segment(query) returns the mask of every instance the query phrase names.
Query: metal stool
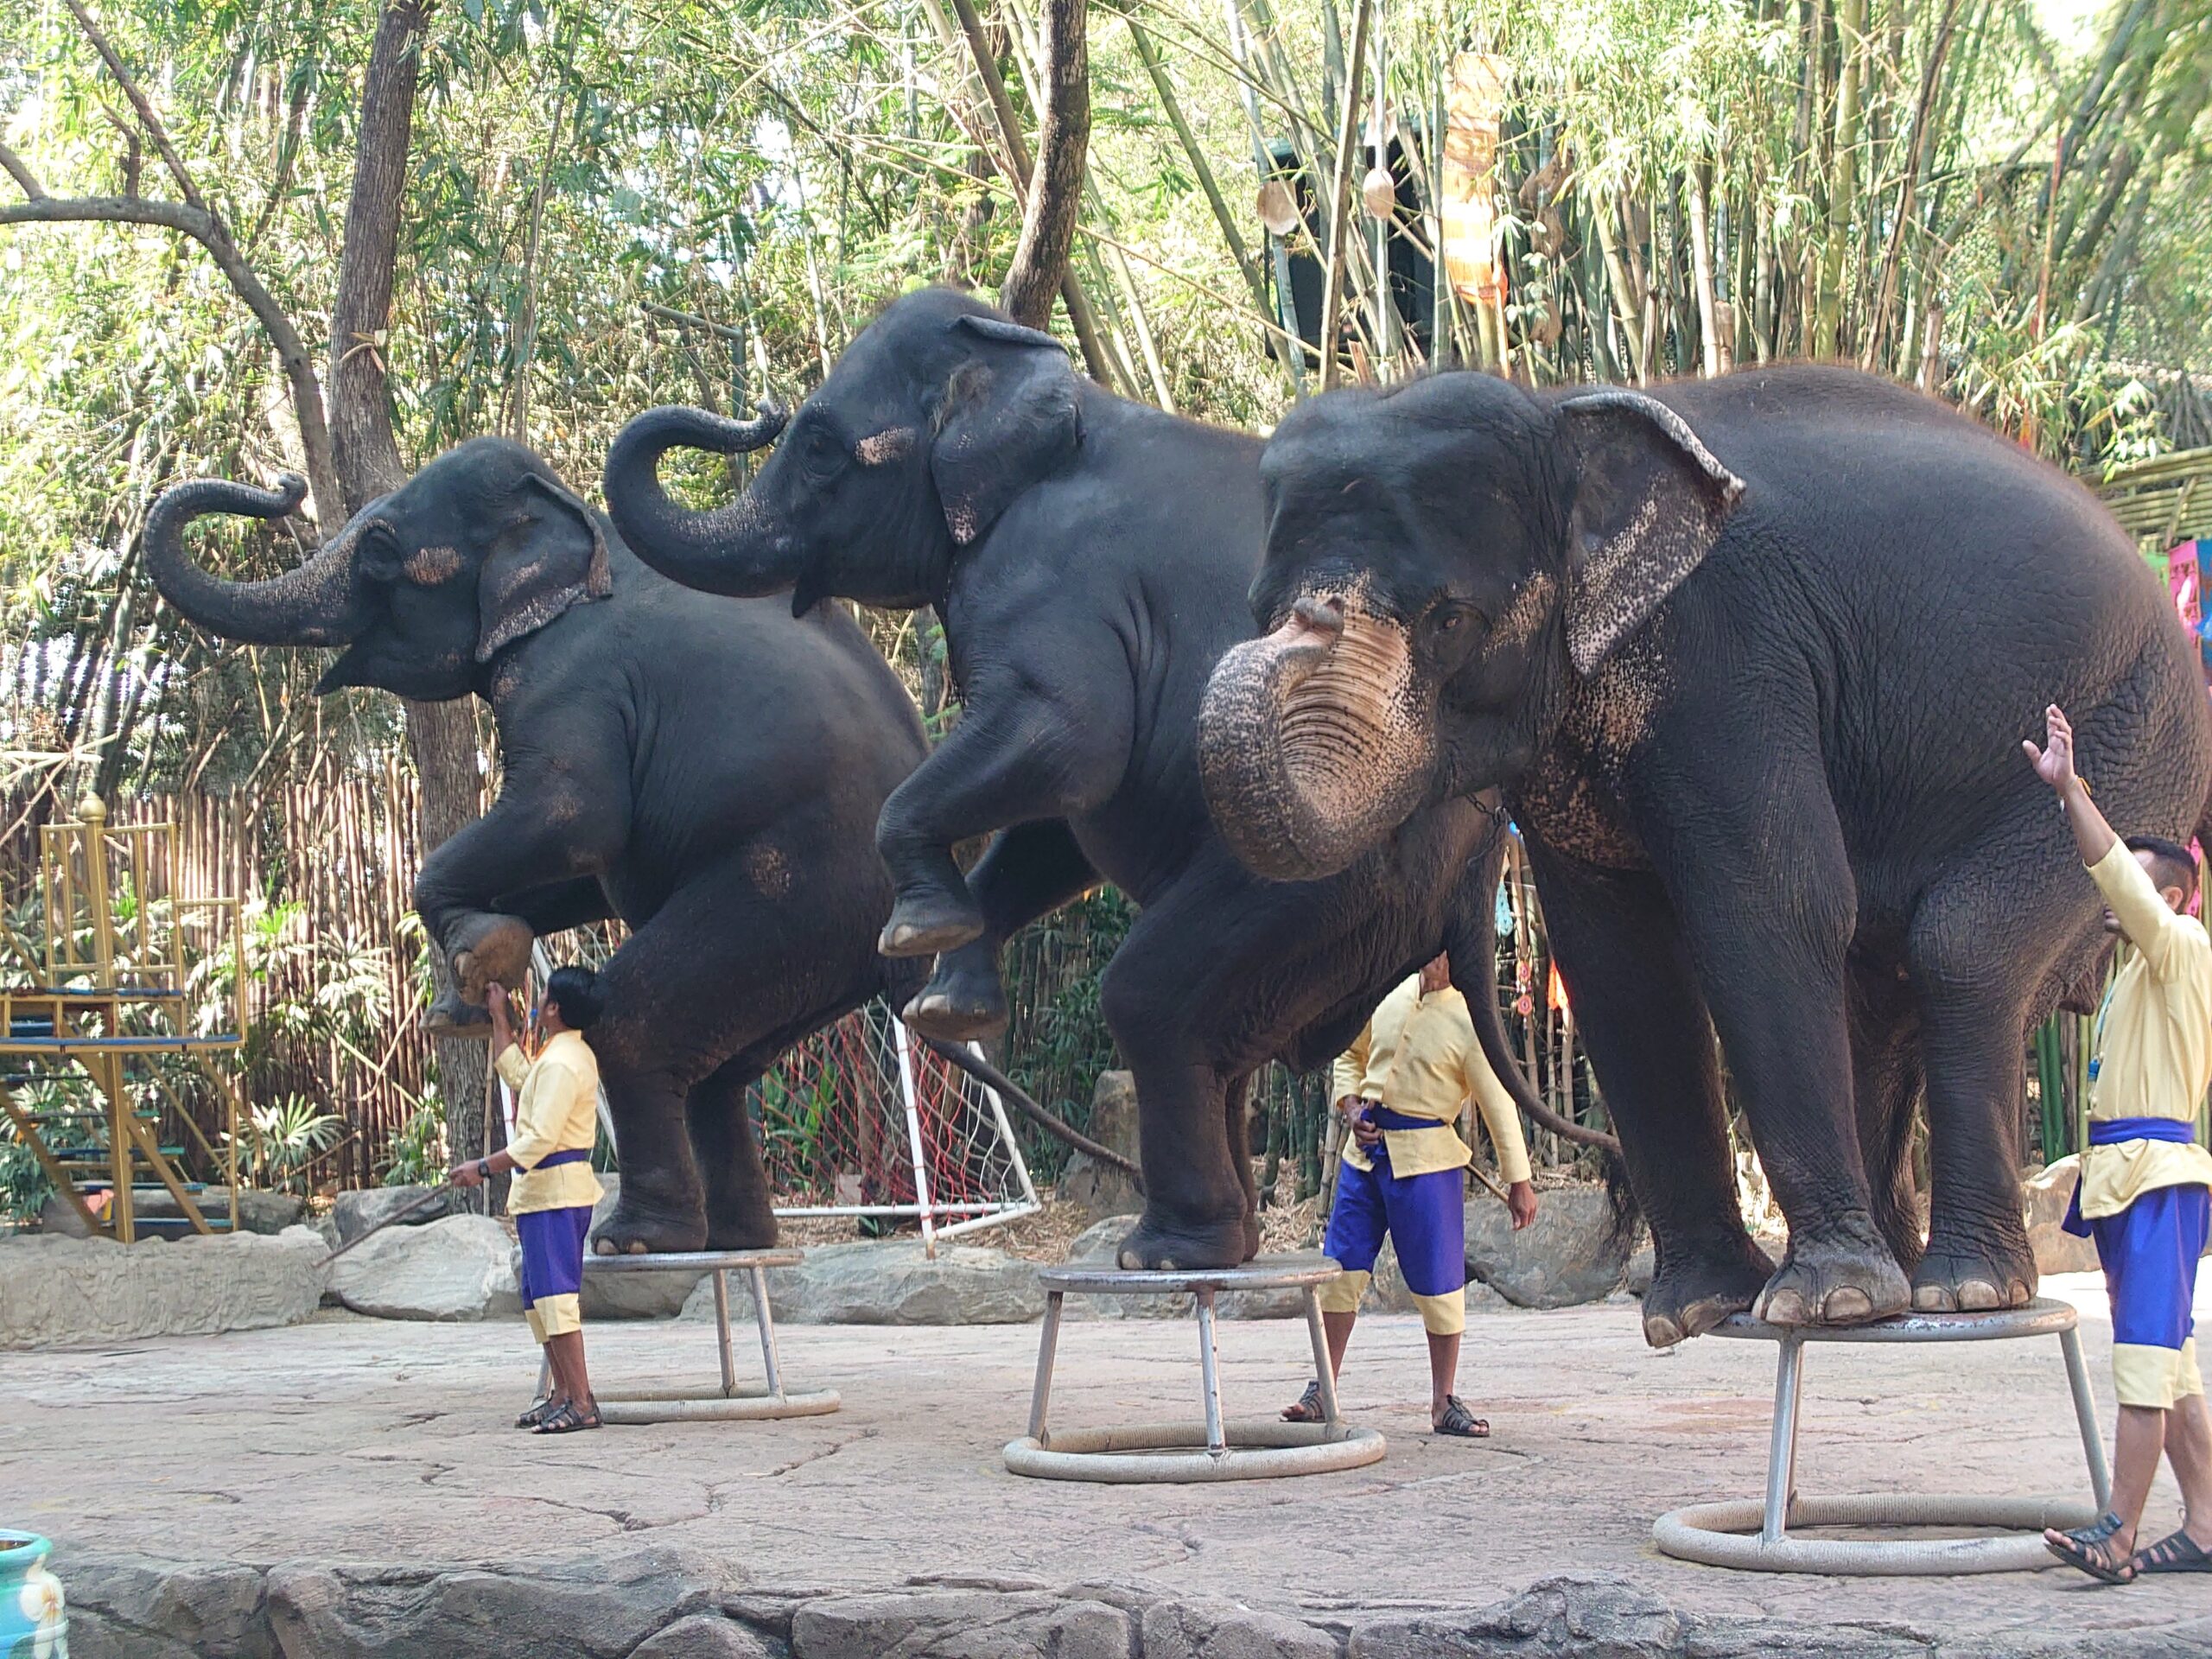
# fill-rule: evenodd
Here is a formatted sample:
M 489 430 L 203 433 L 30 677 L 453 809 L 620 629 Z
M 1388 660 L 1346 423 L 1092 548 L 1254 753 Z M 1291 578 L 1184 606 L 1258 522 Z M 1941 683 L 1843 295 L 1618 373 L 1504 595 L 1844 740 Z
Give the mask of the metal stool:
M 2044 1527 L 2073 1528 L 2091 1522 L 2109 1503 L 2109 1478 L 2072 1306 L 2039 1298 L 2019 1308 L 1987 1313 L 1910 1314 L 1855 1327 L 1778 1327 L 1739 1313 L 1713 1329 L 1712 1336 L 1777 1342 L 1779 1352 L 1765 1498 L 1687 1506 L 1662 1516 L 1653 1526 L 1653 1542 L 1668 1555 L 1707 1565 L 1742 1569 L 1848 1575 L 1924 1575 L 2031 1570 L 2057 1565 L 2037 1535 Z M 1977 1342 L 2055 1335 L 2059 1339 L 2094 1497 L 2094 1506 L 2059 1499 L 1986 1497 L 1956 1494 L 1799 1497 L 1795 1485 L 1803 1345 L 1813 1343 L 1902 1344 Z M 2028 1536 L 1880 1541 L 1801 1539 L 1788 1535 L 1788 1526 L 1961 1526 L 2032 1529 Z
M 629 1425 L 684 1421 L 756 1421 L 830 1414 L 839 1410 L 842 1398 L 834 1389 L 790 1393 L 784 1387 L 765 1274 L 769 1268 L 796 1266 L 803 1260 L 803 1252 L 793 1249 L 585 1256 L 586 1273 L 707 1270 L 713 1282 L 721 1372 L 721 1388 L 712 1393 L 680 1386 L 645 1389 L 617 1394 L 599 1391 L 597 1397 L 604 1422 Z M 746 1274 L 753 1303 L 764 1364 L 766 1388 L 741 1386 L 735 1375 L 727 1274 L 734 1270 Z M 549 1369 L 542 1361 L 538 1387 L 543 1395 L 550 1381 Z
M 1027 1435 L 1006 1446 L 1003 1460 L 1010 1472 L 1035 1478 L 1118 1484 L 1205 1482 L 1306 1475 L 1363 1466 L 1382 1459 L 1386 1443 L 1376 1430 L 1350 1427 L 1341 1421 L 1314 1287 L 1338 1276 L 1338 1263 L 1313 1254 L 1258 1258 L 1243 1267 L 1228 1269 L 1138 1271 L 1074 1266 L 1040 1269 L 1039 1278 L 1047 1295 Z M 1064 1300 L 1069 1293 L 1103 1295 L 1195 1295 L 1199 1334 L 1205 1421 L 1054 1433 L 1046 1421 Z M 1225 1423 L 1220 1399 L 1216 1336 L 1216 1300 L 1224 1290 L 1300 1289 L 1321 1387 L 1323 1423 L 1304 1424 L 1263 1419 Z

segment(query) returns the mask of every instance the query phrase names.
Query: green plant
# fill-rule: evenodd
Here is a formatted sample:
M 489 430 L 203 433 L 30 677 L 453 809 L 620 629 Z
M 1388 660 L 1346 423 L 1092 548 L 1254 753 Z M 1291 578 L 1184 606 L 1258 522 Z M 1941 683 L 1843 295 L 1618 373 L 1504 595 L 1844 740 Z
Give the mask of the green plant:
M 250 1109 L 250 1124 L 240 1137 L 255 1186 L 290 1190 L 307 1165 L 336 1143 L 342 1128 L 341 1120 L 304 1096 L 291 1094 Z
M 443 1105 L 434 1087 L 427 1091 L 391 1143 L 390 1154 L 380 1176 L 385 1185 L 429 1184 L 442 1179 L 448 1166 Z
M 28 1147 L 12 1139 L 0 1139 L 0 1220 L 23 1222 L 35 1217 L 55 1191 L 46 1172 Z

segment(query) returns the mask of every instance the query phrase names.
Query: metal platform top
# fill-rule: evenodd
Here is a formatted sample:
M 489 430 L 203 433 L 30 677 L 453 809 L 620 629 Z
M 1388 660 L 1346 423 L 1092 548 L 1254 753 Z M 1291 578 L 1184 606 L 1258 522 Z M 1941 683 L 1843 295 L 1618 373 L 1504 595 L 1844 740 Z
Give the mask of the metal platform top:
M 797 1266 L 804 1260 L 804 1252 L 795 1247 L 746 1250 L 719 1250 L 639 1254 L 588 1254 L 584 1259 L 587 1270 L 607 1271 L 741 1270 Z
M 1794 1338 L 1808 1342 L 1882 1344 L 1980 1341 L 2057 1335 L 2076 1327 L 2077 1312 L 2069 1303 L 2040 1297 L 2019 1307 L 1999 1311 L 1953 1313 L 1914 1313 L 1858 1325 L 1779 1326 L 1740 1313 L 1728 1317 L 1707 1334 L 1717 1337 L 1777 1341 Z
M 1337 1277 L 1342 1269 L 1335 1260 L 1311 1252 L 1257 1257 L 1240 1267 L 1202 1269 L 1126 1270 L 1109 1267 L 1074 1264 L 1039 1268 L 1039 1281 L 1046 1291 L 1121 1294 L 1173 1294 L 1205 1290 L 1224 1291 L 1295 1287 L 1319 1284 Z

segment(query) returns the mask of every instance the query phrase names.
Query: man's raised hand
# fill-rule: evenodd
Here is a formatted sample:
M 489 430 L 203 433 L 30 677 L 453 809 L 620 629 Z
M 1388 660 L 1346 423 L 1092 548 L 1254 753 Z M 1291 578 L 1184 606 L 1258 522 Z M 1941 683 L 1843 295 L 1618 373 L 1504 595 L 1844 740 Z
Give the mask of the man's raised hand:
M 2063 710 L 2054 703 L 2046 709 L 2046 745 L 2040 748 L 2031 740 L 2024 740 L 2022 747 L 2038 778 L 2055 791 L 2064 795 L 2075 782 L 2074 731 Z

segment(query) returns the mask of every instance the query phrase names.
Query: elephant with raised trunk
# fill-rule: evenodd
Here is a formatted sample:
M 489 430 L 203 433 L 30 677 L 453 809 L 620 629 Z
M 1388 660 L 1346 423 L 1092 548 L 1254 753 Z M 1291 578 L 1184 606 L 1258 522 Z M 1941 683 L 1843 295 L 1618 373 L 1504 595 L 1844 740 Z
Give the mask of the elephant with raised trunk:
M 144 536 L 149 571 L 184 616 L 225 639 L 268 645 L 345 646 L 318 689 L 371 685 L 422 701 L 484 696 L 498 725 L 505 782 L 492 810 L 428 855 L 416 886 L 416 908 L 474 1002 L 488 979 L 518 984 L 533 937 L 618 915 L 634 931 L 602 971 L 607 1010 L 590 1033 L 614 1122 L 624 1177 L 618 1207 L 598 1234 L 601 1251 L 753 1248 L 773 1242 L 775 1222 L 746 1106 L 747 1088 L 791 1044 L 888 988 L 903 997 L 920 975 L 888 975 L 873 944 L 892 897 L 872 836 L 880 804 L 925 753 L 912 702 L 846 610 L 824 605 L 796 620 L 784 604 L 711 598 L 672 583 L 637 561 L 605 521 L 525 448 L 482 437 L 448 452 L 356 516 L 306 563 L 268 582 L 223 582 L 191 562 L 181 542 L 188 523 L 212 512 L 272 518 L 297 506 L 304 486 L 293 478 L 276 494 L 218 480 L 174 486 L 156 501 Z M 463 1003 L 448 998 L 435 1014 L 448 1025 L 473 1022 Z
M 2126 538 L 2086 490 L 1934 400 L 1850 371 L 1800 365 L 1656 389 L 1531 391 L 1473 372 L 1319 397 L 1287 417 L 1266 452 L 1268 551 L 1252 607 L 1265 637 L 1228 653 L 1211 677 L 1198 740 L 1213 817 L 1251 868 L 1300 884 L 1354 865 L 1428 802 L 1503 788 L 1527 840 L 1550 934 L 1658 1253 L 1643 1319 L 1651 1343 L 1670 1344 L 1745 1307 L 1785 1325 L 2020 1305 L 2037 1281 L 2019 1206 L 2025 1027 L 2087 991 L 2102 948 L 2099 899 L 2018 746 L 2055 701 L 2075 716 L 2084 771 L 2114 823 L 2184 839 L 2205 814 L 2212 751 L 2205 688 L 2170 603 Z M 1718 1062 L 1722 1054 L 1791 1236 L 1778 1268 L 1747 1237 L 1736 1198 Z M 1924 1242 L 1910 1154 L 1915 1109 L 1925 1096 L 1933 1198 Z
M 726 594 L 791 591 L 797 610 L 830 593 L 894 607 L 934 606 L 943 618 L 963 715 L 950 736 L 885 804 L 877 838 L 898 891 L 883 947 L 899 957 L 938 957 L 936 974 L 907 1011 L 912 1024 L 940 1037 L 971 1037 L 1005 1022 L 997 949 L 1014 930 L 1109 878 L 1142 908 L 1102 982 L 1103 1009 L 1137 1085 L 1147 1211 L 1118 1254 L 1128 1267 L 1232 1265 L 1258 1246 L 1244 1103 L 1249 1074 L 1276 1057 L 1301 1070 L 1326 1061 L 1357 1032 L 1386 990 L 1446 945 L 1494 1067 L 1518 1083 L 1498 1026 L 1492 933 L 1499 842 L 1484 811 L 1457 798 L 1412 816 L 1341 872 L 1287 887 L 1258 879 L 1237 862 L 1207 820 L 1192 734 L 1207 671 L 1249 629 L 1245 601 L 1262 537 L 1257 441 L 1122 401 L 1076 374 L 1055 340 L 946 289 L 898 299 L 859 336 L 794 417 L 746 495 L 710 512 L 678 506 L 658 482 L 658 459 L 677 443 L 722 451 L 747 442 L 748 429 L 697 410 L 656 410 L 632 421 L 609 452 L 609 511 L 639 555 L 677 580 Z M 951 856 L 956 842 L 1001 831 L 965 876 Z

